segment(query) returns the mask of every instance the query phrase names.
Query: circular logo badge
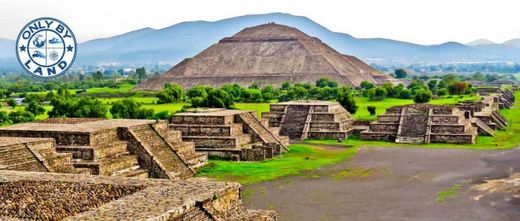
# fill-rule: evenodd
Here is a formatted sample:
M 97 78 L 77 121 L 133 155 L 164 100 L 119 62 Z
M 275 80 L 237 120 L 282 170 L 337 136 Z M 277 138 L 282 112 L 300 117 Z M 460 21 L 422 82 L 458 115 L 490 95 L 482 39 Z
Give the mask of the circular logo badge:
M 76 56 L 77 48 L 76 39 L 70 28 L 64 23 L 58 19 L 45 17 L 47 18 L 38 18 L 26 24 L 17 37 L 16 46 L 17 57 L 22 67 L 31 74 L 42 77 L 51 77 L 59 75 L 68 70 L 74 61 Z

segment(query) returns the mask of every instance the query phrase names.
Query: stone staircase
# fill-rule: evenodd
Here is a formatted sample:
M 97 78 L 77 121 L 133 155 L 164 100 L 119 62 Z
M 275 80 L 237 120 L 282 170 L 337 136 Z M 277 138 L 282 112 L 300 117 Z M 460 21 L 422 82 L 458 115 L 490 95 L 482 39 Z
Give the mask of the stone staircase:
M 473 126 L 477 127 L 480 134 L 483 134 L 493 136 L 495 135 L 495 130 L 494 130 L 481 120 L 477 118 L 473 118 L 472 121 L 471 120 Z
M 195 151 L 195 142 L 182 142 L 182 131 L 167 130 L 165 139 L 170 143 L 173 148 L 177 153 L 179 155 L 185 160 L 190 167 L 194 169 L 198 168 L 207 164 L 207 154 L 198 152 Z
M 247 133 L 253 135 L 253 139 L 258 142 L 271 146 L 276 147 L 276 156 L 281 152 L 287 152 L 288 140 L 282 138 L 271 131 L 257 118 L 255 113 L 251 112 L 245 112 L 237 115 L 236 121 L 241 122 Z
M 304 131 L 307 120 L 308 114 L 309 116 L 310 106 L 304 105 L 290 105 L 286 107 L 287 110 L 284 119 L 281 123 L 280 130 L 280 135 L 287 136 L 291 139 L 296 139 L 300 140 L 304 134 L 305 134 L 309 131 Z
M 171 179 L 184 179 L 192 176 L 196 173 L 190 166 L 177 152 L 170 143 L 166 141 L 152 125 L 140 125 L 129 128 L 129 131 L 152 158 L 160 167 L 160 168 L 167 177 Z
M 278 129 L 280 134 L 289 136 L 290 139 L 302 140 L 307 139 L 334 139 L 341 140 L 346 139 L 347 135 L 353 130 L 352 126 L 354 121 L 351 115 L 337 102 L 321 101 L 293 101 L 280 103 L 271 104 L 269 112 L 262 113 L 262 117 L 267 120 L 269 128 L 273 130 Z
M 75 170 L 71 162 L 71 154 L 56 153 L 55 148 L 55 142 L 51 139 L 34 139 L 7 137 L 1 137 L 0 141 L 6 145 L 0 145 L 0 169 L 3 170 L 29 171 L 44 172 L 61 172 L 65 173 L 80 172 Z
M 204 152 L 211 156 L 225 159 L 249 161 L 258 161 L 274 157 L 280 154 L 286 150 L 286 141 L 271 132 L 255 117 L 253 113 L 246 111 L 218 109 L 202 110 L 195 109 L 190 112 L 180 113 L 173 116 L 172 121 L 169 127 L 171 131 L 180 131 L 182 134 L 182 142 L 194 142 L 196 151 L 200 152 Z
M 361 139 L 366 140 L 385 140 L 394 141 L 397 143 L 429 143 L 434 142 L 457 143 L 474 143 L 477 135 L 477 128 L 472 123 L 472 117 L 466 118 L 466 113 L 453 106 L 440 106 L 425 104 L 415 104 L 389 108 L 385 114 L 379 115 L 377 120 L 370 123 L 369 130 L 360 132 Z M 481 121 L 482 127 L 486 130 L 491 129 Z

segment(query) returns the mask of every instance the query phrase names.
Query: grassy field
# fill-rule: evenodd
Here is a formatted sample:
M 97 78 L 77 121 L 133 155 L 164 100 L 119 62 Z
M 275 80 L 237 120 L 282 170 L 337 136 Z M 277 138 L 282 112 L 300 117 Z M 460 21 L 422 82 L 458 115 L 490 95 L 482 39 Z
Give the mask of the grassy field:
M 302 173 L 303 171 L 316 169 L 323 166 L 337 163 L 343 160 L 351 158 L 357 152 L 357 148 L 348 148 L 339 151 L 335 150 L 331 150 L 315 147 L 311 145 L 295 145 L 289 145 L 289 151 L 281 157 L 260 162 L 236 162 L 220 160 L 210 160 L 209 165 L 199 170 L 197 176 L 211 177 L 223 181 L 228 181 L 239 182 L 243 184 L 250 184 L 270 180 L 289 175 L 296 175 Z

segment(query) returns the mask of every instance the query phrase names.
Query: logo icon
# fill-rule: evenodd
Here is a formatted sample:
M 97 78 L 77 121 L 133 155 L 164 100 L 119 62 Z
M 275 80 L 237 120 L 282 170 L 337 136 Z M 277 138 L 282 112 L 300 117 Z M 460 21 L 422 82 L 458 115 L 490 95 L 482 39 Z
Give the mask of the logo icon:
M 54 18 L 45 17 L 36 19 L 24 26 L 17 37 L 16 46 L 17 57 L 22 67 L 31 74 L 42 77 L 51 77 L 59 75 L 67 71 L 74 62 L 77 52 L 77 45 L 75 37 L 72 31 L 66 24 L 59 20 Z

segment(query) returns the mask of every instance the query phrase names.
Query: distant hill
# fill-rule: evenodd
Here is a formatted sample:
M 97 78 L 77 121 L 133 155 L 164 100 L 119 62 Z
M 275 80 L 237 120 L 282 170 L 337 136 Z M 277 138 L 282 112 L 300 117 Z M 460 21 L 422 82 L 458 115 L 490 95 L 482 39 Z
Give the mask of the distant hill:
M 478 39 L 471 42 L 465 44 L 467 45 L 470 46 L 489 45 L 493 45 L 496 44 L 496 43 L 487 39 Z
M 230 18 L 213 22 L 199 21 L 183 22 L 161 29 L 144 28 L 116 36 L 89 41 L 79 45 L 77 65 L 119 64 L 123 65 L 164 64 L 173 65 L 185 58 L 191 57 L 225 37 L 231 36 L 247 27 L 273 22 L 294 27 L 312 36 L 317 37 L 341 53 L 353 55 L 358 57 L 369 63 L 384 64 L 442 63 L 451 62 L 520 61 L 520 39 L 512 40 L 502 44 L 484 44 L 480 41 L 469 44 L 450 42 L 438 45 L 422 45 L 381 38 L 356 38 L 347 34 L 334 32 L 305 17 L 281 13 L 269 13 L 271 14 L 248 15 Z M 0 39 L 0 67 L 7 61 L 12 62 L 14 57 L 14 41 Z

